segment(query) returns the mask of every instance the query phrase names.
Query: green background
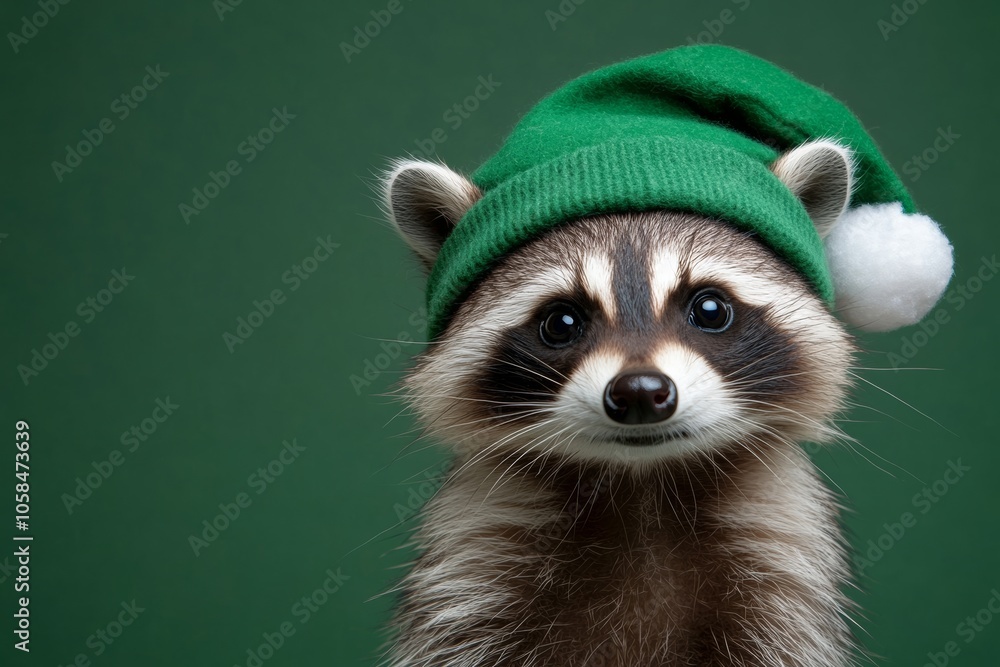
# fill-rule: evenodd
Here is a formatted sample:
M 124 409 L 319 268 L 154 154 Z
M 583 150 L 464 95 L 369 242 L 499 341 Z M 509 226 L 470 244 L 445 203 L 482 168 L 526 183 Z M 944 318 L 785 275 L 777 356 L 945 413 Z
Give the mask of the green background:
M 966 285 L 1000 246 L 995 209 L 998 4 L 991 2 L 915 2 L 900 29 L 882 33 L 894 10 L 889 2 L 620 2 L 585 0 L 552 28 L 557 3 L 411 2 L 348 63 L 340 47 L 387 2 L 243 2 L 221 18 L 210 0 L 191 3 L 69 2 L 19 49 L 0 46 L 4 124 L 0 257 L 2 333 L 0 432 L 4 433 L 0 565 L 12 550 L 14 422 L 31 423 L 31 656 L 12 650 L 13 576 L 0 569 L 3 665 L 69 665 L 82 652 L 96 665 L 246 665 L 247 652 L 287 620 L 297 629 L 266 665 L 371 665 L 391 601 L 384 596 L 406 558 L 397 515 L 440 470 L 441 452 L 412 438 L 413 424 L 386 395 L 419 345 L 382 359 L 381 339 L 421 338 L 421 273 L 380 217 L 370 187 L 374 171 L 442 128 L 437 154 L 455 168 L 470 171 L 493 151 L 522 112 L 560 83 L 593 67 L 704 37 L 769 58 L 845 100 L 862 118 L 897 169 L 933 145 L 940 129 L 960 135 L 927 170 L 903 174 L 921 207 L 942 223 L 956 247 L 956 285 Z M 984 607 L 1000 582 L 997 527 L 996 338 L 1000 281 L 994 280 L 942 304 L 949 321 L 908 348 L 917 329 L 865 338 L 862 368 L 889 368 L 888 354 L 912 353 L 905 372 L 858 371 L 901 401 L 861 381 L 846 429 L 859 443 L 818 453 L 816 459 L 846 495 L 850 540 L 862 553 L 881 538 L 888 547 L 859 580 L 865 644 L 886 665 L 921 665 L 952 640 L 961 651 L 949 664 L 989 666 L 1000 658 L 1000 619 L 968 636 L 957 625 Z M 187 225 L 177 207 L 234 158 L 243 170 Z M 276 288 L 287 298 L 246 341 L 229 350 L 222 336 Z M 51 166 L 107 116 L 116 128 L 60 182 Z M 188 540 L 242 491 L 252 502 L 196 557 Z M 145 610 L 99 657 L 87 640 L 133 598 Z M 125 460 L 85 501 L 68 512 L 63 497 L 117 449 Z M 17 369 L 72 320 L 81 330 L 25 385 Z M 241 142 L 267 125 L 275 107 L 296 116 L 251 163 L 237 151 Z M 157 65 L 170 74 L 122 121 L 109 106 Z M 501 85 L 456 129 L 442 115 L 490 74 Z M 281 277 L 327 237 L 341 246 L 294 291 Z M 132 453 L 119 440 L 167 397 L 179 407 Z M 339 569 L 348 579 L 303 625 L 291 607 Z M 98 294 L 121 267 L 136 278 L 89 323 L 77 305 Z M 248 479 L 293 439 L 305 450 L 259 493 Z M 924 513 L 913 498 L 957 461 L 971 469 Z M 13 0 L 0 9 L 0 30 L 17 32 L 37 3 Z M 898 540 L 885 529 L 907 511 L 917 520 Z M 386 370 L 361 385 L 367 364 L 387 364 Z

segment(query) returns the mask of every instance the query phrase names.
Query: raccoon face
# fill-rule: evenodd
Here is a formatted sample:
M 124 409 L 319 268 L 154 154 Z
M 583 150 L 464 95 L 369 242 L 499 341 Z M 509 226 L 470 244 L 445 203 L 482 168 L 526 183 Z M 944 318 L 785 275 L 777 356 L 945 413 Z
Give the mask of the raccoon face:
M 536 455 L 643 467 L 659 460 L 741 445 L 828 440 L 837 432 L 831 421 L 842 405 L 848 383 L 852 339 L 802 277 L 753 237 L 725 223 L 687 214 L 656 211 L 585 218 L 562 225 L 508 255 L 467 296 L 438 340 L 423 354 L 405 384 L 409 400 L 430 435 L 469 456 Z M 478 191 L 464 179 L 438 165 L 401 166 L 391 178 L 388 203 L 395 223 L 428 264 L 449 230 L 447 222 L 478 198 Z M 840 210 L 812 183 L 810 212 L 820 226 L 823 214 L 838 215 Z M 433 226 L 413 211 L 434 211 Z M 849 192 L 849 183 L 838 182 L 828 190 Z M 793 169 L 799 186 L 810 179 Z M 443 184 L 459 185 L 459 190 L 441 189 Z M 821 160 L 799 161 L 814 168 Z M 817 172 L 828 178 L 829 164 Z

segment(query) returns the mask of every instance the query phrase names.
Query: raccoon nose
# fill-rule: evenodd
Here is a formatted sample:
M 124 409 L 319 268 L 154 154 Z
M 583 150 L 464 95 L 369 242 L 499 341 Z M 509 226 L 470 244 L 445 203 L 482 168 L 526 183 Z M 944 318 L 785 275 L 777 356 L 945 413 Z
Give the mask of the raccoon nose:
M 647 424 L 659 422 L 667 419 L 675 412 L 677 405 L 677 389 L 672 380 L 662 373 L 645 371 L 620 374 L 607 385 L 604 398 L 605 409 L 610 418 L 622 424 Z

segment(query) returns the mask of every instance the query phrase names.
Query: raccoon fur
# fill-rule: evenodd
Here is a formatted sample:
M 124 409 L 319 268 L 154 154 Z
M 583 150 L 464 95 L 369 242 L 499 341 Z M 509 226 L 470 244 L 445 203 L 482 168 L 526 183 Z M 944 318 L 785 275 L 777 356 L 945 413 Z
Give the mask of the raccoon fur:
M 449 446 L 454 463 L 438 493 L 426 504 L 413 540 L 420 556 L 398 586 L 399 601 L 386 663 L 394 667 L 617 667 L 734 666 L 831 667 L 856 664 L 850 602 L 842 591 L 851 578 L 838 525 L 839 501 L 824 484 L 800 443 L 832 441 L 839 433 L 834 421 L 844 406 L 854 349 L 852 337 L 801 275 L 751 234 L 718 220 L 672 211 L 640 211 L 583 218 L 558 226 L 504 257 L 464 298 L 441 335 L 422 353 L 403 384 L 405 397 L 429 438 Z M 385 179 L 386 206 L 394 224 L 428 268 L 452 227 L 480 196 L 473 183 L 438 163 L 399 163 Z M 850 194 L 850 171 L 830 167 L 844 152 L 795 149 L 771 169 L 798 196 L 820 230 L 842 211 Z

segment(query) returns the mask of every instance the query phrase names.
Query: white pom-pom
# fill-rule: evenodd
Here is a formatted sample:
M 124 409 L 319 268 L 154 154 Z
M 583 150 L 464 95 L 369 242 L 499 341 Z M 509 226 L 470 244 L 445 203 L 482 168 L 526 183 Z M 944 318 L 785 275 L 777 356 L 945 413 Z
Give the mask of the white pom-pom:
M 844 213 L 824 240 L 827 258 L 834 284 L 837 314 L 848 323 L 866 331 L 887 331 L 914 324 L 921 320 L 941 297 L 953 273 L 953 249 L 935 221 L 923 214 L 906 214 L 899 202 L 858 206 Z

